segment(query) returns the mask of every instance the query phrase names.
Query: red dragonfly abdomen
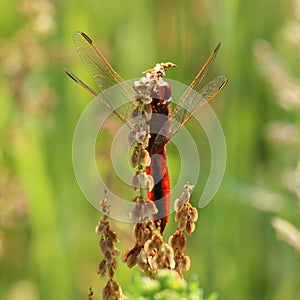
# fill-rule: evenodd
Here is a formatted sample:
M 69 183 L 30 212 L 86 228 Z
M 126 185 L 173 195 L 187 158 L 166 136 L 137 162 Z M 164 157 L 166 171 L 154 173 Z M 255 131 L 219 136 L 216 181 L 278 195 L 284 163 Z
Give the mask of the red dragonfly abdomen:
M 154 221 L 158 229 L 159 227 L 162 234 L 168 221 L 168 217 L 170 210 L 170 181 L 166 158 L 166 143 L 170 140 L 168 139 L 170 132 L 170 123 L 169 116 L 170 112 L 168 103 L 164 104 L 162 99 L 153 99 L 152 104 L 152 116 L 148 123 L 150 127 L 150 132 L 151 136 L 149 140 L 149 144 L 147 148 L 151 158 L 151 162 L 150 167 L 147 167 L 146 172 L 152 176 L 154 180 L 154 187 L 148 194 L 149 199 L 155 202 L 158 212 L 154 216 Z M 170 89 L 169 85 L 167 89 Z
M 155 202 L 158 212 L 154 216 L 154 221 L 158 229 L 159 227 L 162 234 L 168 221 L 168 217 L 170 210 L 170 180 L 167 167 L 165 146 L 163 146 L 163 151 L 160 153 L 156 153 L 151 155 L 151 165 L 146 169 L 147 173 L 153 177 L 154 181 L 154 188 L 148 193 L 148 197 L 150 200 Z

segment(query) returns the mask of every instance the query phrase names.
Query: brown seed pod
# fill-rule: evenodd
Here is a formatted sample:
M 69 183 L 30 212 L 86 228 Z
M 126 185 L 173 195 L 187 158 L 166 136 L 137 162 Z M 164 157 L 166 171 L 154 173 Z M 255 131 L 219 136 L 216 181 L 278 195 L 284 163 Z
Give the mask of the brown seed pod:
M 130 162 L 132 167 L 133 168 L 137 167 L 137 166 L 139 162 L 139 158 L 138 149 L 139 148 L 135 147 L 133 152 L 131 156 Z
M 97 273 L 100 277 L 100 278 L 104 278 L 106 276 L 107 270 L 107 264 L 105 259 L 104 259 L 98 264 Z
M 187 271 L 189 270 L 191 262 L 189 256 L 186 256 L 184 255 L 181 260 L 182 268 Z
M 106 241 L 102 238 L 104 237 L 102 237 L 99 243 L 99 246 L 100 250 L 102 253 L 103 255 L 106 251 Z
M 108 233 L 108 239 L 109 239 L 113 242 L 118 243 L 119 241 L 119 240 L 116 233 L 114 231 L 110 230 Z
M 141 149 L 140 154 L 140 162 L 145 165 L 148 166 L 150 165 L 151 161 L 150 156 L 148 151 L 144 149 Z
M 191 207 L 190 212 L 190 218 L 192 222 L 196 222 L 198 218 L 198 212 L 196 208 L 195 207 Z
M 101 235 L 106 231 L 107 227 L 108 226 L 104 223 L 100 221 L 99 222 L 96 227 L 95 230 L 95 231 L 97 235 Z
M 191 235 L 192 233 L 195 229 L 195 224 L 192 222 L 188 221 L 186 222 L 186 226 L 185 230 L 188 235 Z

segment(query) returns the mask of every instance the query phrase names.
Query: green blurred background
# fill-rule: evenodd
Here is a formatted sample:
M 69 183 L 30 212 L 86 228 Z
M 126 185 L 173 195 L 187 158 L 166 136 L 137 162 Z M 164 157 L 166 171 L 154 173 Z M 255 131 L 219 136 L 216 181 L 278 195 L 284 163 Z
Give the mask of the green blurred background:
M 93 84 L 72 44 L 72 33 L 77 30 L 85 31 L 96 43 L 117 71 L 126 79 L 139 77 L 142 71 L 161 61 L 172 61 L 179 67 L 169 72 L 168 77 L 189 84 L 217 42 L 222 41 L 221 50 L 207 77 L 211 78 L 218 74 L 226 74 L 229 79 L 228 85 L 214 101 L 212 105 L 222 124 L 227 143 L 228 159 L 224 180 L 214 200 L 204 209 L 200 210 L 196 231 L 188 240 L 187 252 L 192 260 L 191 270 L 185 274 L 186 278 L 197 272 L 205 293 L 216 291 L 221 299 L 300 299 L 300 286 L 299 227 L 299 191 L 300 173 L 297 167 L 299 156 L 300 60 L 300 0 L 258 1 L 215 0 L 169 1 L 130 1 L 76 0 L 70 1 L 13 0 L 0 2 L 0 57 L 1 61 L 0 102 L 0 299 L 10 300 L 27 299 L 86 299 L 89 286 L 93 286 L 98 298 L 103 284 L 96 274 L 97 263 L 101 258 L 94 229 L 100 217 L 100 213 L 88 203 L 79 189 L 72 168 L 72 139 L 77 120 L 91 98 L 64 75 L 63 67 L 67 66 L 88 83 Z M 131 225 L 114 222 L 120 237 L 120 250 L 132 246 Z M 129 270 L 120 262 L 116 277 L 126 291 L 137 269 Z M 209 149 L 207 145 L 200 145 L 202 162 L 201 180 L 205 181 L 209 166 Z M 103 144 L 100 149 L 99 160 L 108 179 L 112 171 L 109 165 L 103 164 L 109 152 Z M 170 176 L 177 167 L 177 153 L 169 148 Z M 203 186 L 200 182 L 193 191 L 192 202 L 197 205 Z M 175 230 L 175 223 L 169 222 L 166 237 Z M 192 122 L 188 127 L 194 135 L 204 135 L 193 129 Z M 283 240 L 278 240 L 276 230 Z

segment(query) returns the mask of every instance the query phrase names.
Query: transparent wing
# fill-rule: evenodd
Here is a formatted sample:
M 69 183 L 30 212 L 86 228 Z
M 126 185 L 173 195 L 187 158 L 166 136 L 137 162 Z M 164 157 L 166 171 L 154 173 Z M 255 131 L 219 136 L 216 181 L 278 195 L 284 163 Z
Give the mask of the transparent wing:
M 211 54 L 197 75 L 193 81 L 176 104 L 170 115 L 171 119 L 171 131 L 170 138 L 198 111 L 206 104 L 210 101 L 221 91 L 228 81 L 227 77 L 222 75 L 218 76 L 203 87 L 200 86 L 201 81 L 215 58 L 220 47 L 220 42 L 215 50 Z
M 98 94 L 115 85 L 118 84 L 120 88 L 114 89 L 113 94 L 119 93 L 119 95 L 111 97 L 106 93 L 102 94 L 100 101 L 115 112 L 122 120 L 130 125 L 131 112 L 136 108 L 132 101 L 134 98 L 134 93 L 133 88 L 127 85 L 125 81 L 112 67 L 103 55 L 97 48 L 94 43 L 85 33 L 77 31 L 73 36 L 74 45 L 84 64 L 87 69 L 92 76 L 97 85 L 98 90 L 94 91 L 73 74 L 66 69 L 66 73 L 77 83 L 93 95 Z

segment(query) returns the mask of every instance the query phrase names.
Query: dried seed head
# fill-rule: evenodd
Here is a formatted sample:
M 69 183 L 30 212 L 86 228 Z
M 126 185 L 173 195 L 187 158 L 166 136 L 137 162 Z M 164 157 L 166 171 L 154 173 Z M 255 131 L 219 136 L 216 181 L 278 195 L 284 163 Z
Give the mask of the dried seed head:
M 149 147 L 148 146 L 150 135 L 150 126 L 146 123 L 141 125 L 140 124 L 135 126 L 130 132 L 128 136 L 129 145 L 131 145 L 131 146 L 135 143 L 136 143 L 140 146 L 142 146 L 145 148 Z
M 140 187 L 140 173 L 138 170 L 135 175 L 133 177 L 131 182 L 131 186 L 132 186 L 134 190 L 138 190 Z
M 146 254 L 148 254 L 153 251 L 156 247 L 156 244 L 151 240 L 147 240 L 145 244 L 144 245 L 144 250 Z
M 176 249 L 176 239 L 175 235 L 171 235 L 169 238 L 168 242 L 170 246 L 174 249 Z
M 122 292 L 122 290 L 120 286 L 115 280 L 111 278 L 107 283 L 102 292 L 102 296 L 104 300 L 121 300 L 125 299 L 125 297 Z
M 143 271 L 144 271 L 148 268 L 147 257 L 145 252 L 142 248 L 138 256 L 137 263 L 138 267 Z
M 110 252 L 111 253 L 113 253 L 115 248 L 113 242 L 109 239 L 108 239 L 105 241 L 106 245 L 106 250 Z
M 104 199 L 100 200 L 99 205 L 100 208 L 103 214 L 108 215 L 109 215 L 110 211 L 110 205 L 108 205 L 108 200 L 106 196 Z
M 142 241 L 143 233 L 143 225 L 140 223 L 136 223 L 136 225 L 134 227 L 134 237 L 137 243 L 139 244 L 143 243 L 140 241 Z
M 174 207 L 175 211 L 178 211 L 182 206 L 183 205 L 188 202 L 190 198 L 190 194 L 189 191 L 185 191 L 181 194 L 180 198 L 175 200 Z
M 110 262 L 111 261 L 113 257 L 111 253 L 109 253 L 111 252 L 107 250 L 107 252 L 106 250 L 104 254 L 103 252 L 104 258 L 107 262 Z
M 175 235 L 170 236 L 168 244 L 175 250 L 179 250 L 180 251 L 185 249 L 186 245 L 186 238 L 182 231 L 178 230 L 173 234 Z
M 189 257 L 183 254 L 183 252 L 179 251 L 178 251 L 174 259 L 175 261 L 175 269 L 182 278 L 182 270 L 189 270 L 191 262 Z
M 128 140 L 128 142 L 131 147 L 135 142 L 135 137 L 137 130 L 138 129 L 134 128 L 129 132 L 128 138 L 127 136 Z
M 163 244 L 163 240 L 161 235 L 159 231 L 156 230 L 153 235 L 152 238 L 153 242 L 155 243 L 155 247 L 159 250 Z
M 135 203 L 135 204 L 129 216 L 132 221 L 138 223 L 142 223 L 151 220 L 153 214 L 157 213 L 157 209 L 154 203 L 149 200 L 148 199 L 146 203 L 139 203 L 141 202 Z M 135 229 L 137 228 L 136 226 Z
M 98 264 L 97 271 L 101 279 L 102 278 L 108 275 L 110 279 L 107 283 L 102 292 L 103 299 L 111 300 L 114 299 L 124 299 L 122 292 L 119 288 L 117 290 L 114 286 L 114 284 L 118 285 L 113 279 L 115 272 L 117 264 L 116 258 L 119 254 L 119 250 L 114 246 L 114 242 L 118 242 L 118 238 L 116 234 L 110 227 L 108 216 L 102 216 L 99 222 L 96 227 L 96 233 L 101 236 L 99 243 L 99 248 L 104 257 L 102 261 Z M 110 213 L 109 212 L 110 207 L 107 203 L 107 198 L 100 201 L 100 206 L 104 212 Z
M 142 247 L 138 245 L 134 245 L 136 246 L 132 249 L 131 250 L 127 249 L 125 250 L 123 254 L 122 261 L 127 263 L 128 267 L 131 268 L 136 264 L 137 260 L 137 258 L 142 248 Z
M 113 279 L 112 285 L 114 293 L 119 296 L 122 292 L 121 288 L 118 283 L 114 280 Z
M 102 253 L 103 255 L 106 251 L 106 241 L 102 238 L 104 237 L 102 237 L 99 243 L 99 246 L 100 250 Z
M 144 72 L 145 74 L 146 72 L 146 78 L 161 79 L 162 76 L 165 76 L 165 72 L 168 68 L 172 68 L 177 66 L 173 63 L 169 62 L 165 63 L 157 63 L 153 69 L 149 69 Z
M 107 235 L 108 239 L 109 239 L 113 242 L 114 242 L 118 243 L 119 241 L 119 240 L 116 233 L 114 231 L 110 230 L 108 233 L 108 237 Z
M 191 262 L 189 256 L 183 256 L 181 261 L 182 267 L 184 270 L 188 271 L 190 267 Z
M 110 267 L 114 269 L 115 271 L 117 267 L 117 261 L 115 257 L 114 260 L 111 262 Z
M 189 192 L 191 192 L 191 191 L 194 187 L 194 185 L 190 185 L 188 182 L 184 185 L 184 189 Z
M 178 228 L 180 231 L 184 231 L 186 229 L 186 225 L 187 221 L 184 219 L 180 219 L 182 220 L 178 220 Z
M 102 235 L 107 229 L 107 223 L 106 223 L 99 221 L 95 229 L 96 234 L 98 235 Z
M 146 228 L 142 231 L 140 242 L 143 246 L 147 241 L 147 240 L 151 239 L 151 235 L 152 235 L 150 230 Z
M 109 285 L 107 284 L 102 291 L 102 296 L 103 300 L 109 300 L 111 295 L 111 289 Z
M 111 266 L 110 265 L 108 272 L 108 274 L 109 278 L 113 278 L 114 277 L 115 269 Z
M 104 278 L 106 276 L 107 270 L 107 264 L 105 259 L 104 259 L 98 264 L 97 273 L 100 277 L 100 278 Z
M 137 97 L 139 96 L 139 99 L 144 96 L 145 96 L 151 92 L 149 92 L 149 88 L 150 80 L 148 78 L 144 77 L 143 76 L 140 80 L 136 81 L 134 81 L 134 88 L 135 90 L 139 95 L 137 95 Z
M 146 149 L 148 145 L 148 141 L 150 137 L 150 135 L 145 129 L 141 127 L 139 131 L 136 132 L 135 137 L 135 141 L 140 144 L 144 146 Z
M 136 228 L 135 233 L 137 243 L 141 244 L 139 245 L 143 245 L 147 242 L 146 241 L 152 239 L 153 229 L 151 225 L 153 225 L 153 222 L 151 221 L 148 222 L 143 224 L 138 224 L 134 227 Z
M 143 204 L 141 203 L 135 203 L 135 204 L 132 210 L 129 214 L 130 219 L 134 222 L 140 222 L 141 224 L 142 220 L 142 208 Z
M 150 254 L 152 255 L 148 254 L 147 253 L 147 258 L 148 270 L 152 270 L 150 271 L 155 272 L 157 268 L 156 263 L 154 260 L 154 257 L 155 253 Z
M 158 210 L 154 202 L 149 200 L 148 200 L 146 204 L 147 209 L 149 214 L 151 214 L 152 215 L 157 213 L 158 211 Z
M 186 226 L 185 230 L 188 235 L 192 235 L 191 234 L 195 229 L 195 224 L 192 222 L 188 221 L 186 222 Z
M 123 263 L 126 262 L 129 256 L 130 255 L 132 250 L 128 249 L 125 249 L 122 256 L 122 261 Z
M 140 172 L 140 188 L 147 189 L 149 189 L 150 191 L 150 185 L 152 190 L 152 187 L 153 179 L 151 175 L 147 175 L 146 172 Z
M 137 167 L 139 162 L 139 160 L 138 147 L 135 147 L 131 156 L 130 162 L 132 167 L 133 168 Z
M 175 217 L 175 221 L 178 222 L 182 219 L 183 214 L 183 210 L 181 210 L 179 209 L 176 213 Z
M 146 165 L 144 166 L 149 166 L 151 162 L 150 156 L 148 151 L 142 148 L 140 152 L 140 163 Z
M 164 247 L 165 251 L 164 256 L 164 262 L 166 267 L 170 269 L 174 269 L 176 264 L 175 263 L 174 256 L 174 252 L 172 248 L 166 243 L 164 243 Z
M 120 252 L 120 250 L 118 248 L 114 247 L 114 249 L 112 253 L 112 254 L 114 257 L 119 256 Z
M 152 107 L 151 103 L 144 103 L 143 112 L 143 116 L 144 116 L 146 121 L 149 121 L 151 119 L 152 115 Z M 151 101 L 152 103 L 152 99 L 151 97 Z
M 147 175 L 147 179 L 145 183 L 146 183 L 145 188 L 149 190 L 150 192 L 154 187 L 154 180 L 152 176 L 151 175 Z
M 189 235 L 195 230 L 195 226 L 194 222 L 198 219 L 198 213 L 197 209 L 192 206 L 188 201 L 181 206 L 180 206 L 176 212 L 175 220 L 178 222 L 178 226 L 179 230 L 184 231 Z
M 145 171 L 143 169 L 139 169 L 135 174 L 132 179 L 131 184 L 134 189 L 134 190 L 145 189 L 149 190 L 150 191 L 153 189 L 154 185 L 154 181 L 152 176 L 151 175 L 147 175 Z
M 124 262 L 126 262 L 128 267 L 131 268 L 136 264 L 137 258 L 131 253 L 126 257 L 126 261 Z
M 140 260 L 137 260 L 137 265 L 141 271 L 143 271 L 147 270 L 148 266 L 148 264 L 147 263 Z
M 192 222 L 196 222 L 198 218 L 198 212 L 196 208 L 195 207 L 191 207 L 190 212 L 190 218 Z

